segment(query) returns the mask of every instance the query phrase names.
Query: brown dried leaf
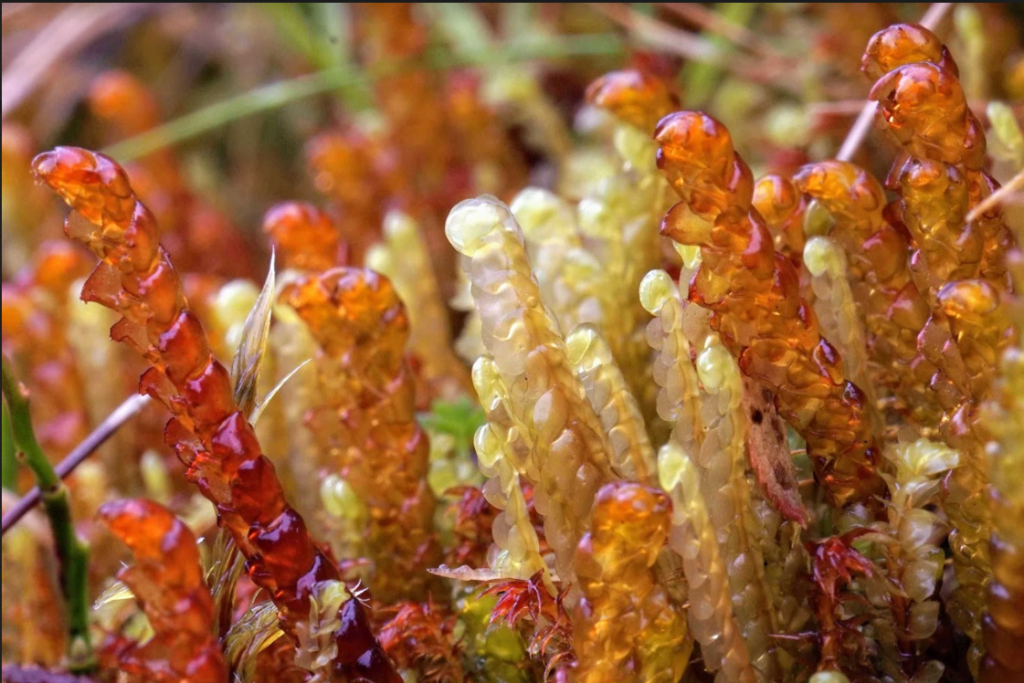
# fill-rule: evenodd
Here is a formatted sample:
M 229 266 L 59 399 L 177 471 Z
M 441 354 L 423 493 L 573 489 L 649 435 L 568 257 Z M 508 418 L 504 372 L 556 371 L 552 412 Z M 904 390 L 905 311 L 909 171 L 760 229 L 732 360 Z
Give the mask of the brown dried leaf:
M 465 566 L 461 566 L 457 568 L 452 568 L 446 565 L 442 565 L 436 568 L 432 568 L 427 570 L 430 574 L 437 576 L 454 580 L 469 582 L 474 581 L 495 581 L 507 578 L 497 574 L 489 569 L 478 569 Z
M 806 529 L 810 515 L 802 502 L 794 464 L 787 437 L 785 422 L 779 417 L 771 391 L 752 378 L 745 377 L 744 407 L 749 423 L 747 451 L 749 462 L 764 497 L 788 520 L 796 522 Z
M 272 315 L 275 291 L 275 256 L 272 251 L 269 269 L 265 283 L 253 309 L 245 321 L 242 338 L 232 363 L 231 374 L 235 386 L 234 395 L 237 404 L 247 418 L 251 418 L 257 406 L 257 384 L 266 349 Z

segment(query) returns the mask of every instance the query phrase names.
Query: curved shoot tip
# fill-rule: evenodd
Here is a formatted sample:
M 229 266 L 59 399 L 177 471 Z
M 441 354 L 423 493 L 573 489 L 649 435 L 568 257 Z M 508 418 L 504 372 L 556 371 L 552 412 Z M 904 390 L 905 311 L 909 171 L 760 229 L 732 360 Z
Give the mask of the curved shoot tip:
M 456 205 L 449 214 L 445 227 L 446 236 L 454 248 L 464 255 L 471 256 L 483 247 L 489 235 L 500 230 L 509 229 L 508 222 L 517 233 L 518 228 L 507 205 L 493 196 L 484 195 L 476 198 L 465 200 Z
M 663 270 L 652 270 L 641 281 L 639 292 L 641 304 L 650 314 L 657 315 L 668 300 L 679 295 L 678 288 L 668 273 Z

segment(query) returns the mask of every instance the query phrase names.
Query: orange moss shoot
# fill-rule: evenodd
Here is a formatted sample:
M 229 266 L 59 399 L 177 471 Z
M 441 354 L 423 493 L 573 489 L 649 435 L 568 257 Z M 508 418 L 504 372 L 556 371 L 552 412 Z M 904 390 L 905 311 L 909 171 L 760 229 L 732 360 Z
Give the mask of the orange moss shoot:
M 309 617 L 312 592 L 322 583 L 338 580 L 338 570 L 312 540 L 300 515 L 286 501 L 272 463 L 263 455 L 254 432 L 235 403 L 228 370 L 214 358 L 203 330 L 184 299 L 180 278 L 159 243 L 154 217 L 136 196 L 123 169 L 108 157 L 78 148 L 59 148 L 38 156 L 32 164 L 38 177 L 61 195 L 73 210 L 65 227 L 70 237 L 88 246 L 101 260 L 83 290 L 83 300 L 108 307 L 125 316 L 110 330 L 114 340 L 124 342 L 153 365 L 140 381 L 140 389 L 166 404 L 174 414 L 164 434 L 187 467 L 187 476 L 216 506 L 221 520 L 246 558 L 246 571 L 255 584 L 268 592 L 280 610 L 283 628 L 293 636 L 298 623 Z M 335 634 L 339 651 L 332 667 L 340 674 L 358 674 L 371 681 L 393 682 L 399 679 L 371 633 L 360 601 L 351 596 L 341 606 L 341 624 Z
M 340 268 L 290 284 L 281 294 L 282 301 L 292 306 L 307 325 L 320 347 L 317 357 L 319 400 L 305 418 L 318 443 L 322 461 L 348 483 L 367 508 L 369 523 L 362 550 L 371 562 L 368 582 L 375 596 L 385 602 L 425 598 L 431 578 L 425 571 L 441 561 L 433 529 L 434 498 L 426 479 L 429 463 L 429 442 L 415 418 L 415 381 L 404 355 L 410 331 L 405 308 L 387 279 L 369 270 Z
M 283 268 L 318 273 L 331 269 L 339 263 L 340 237 L 333 220 L 327 213 L 310 204 L 295 202 L 286 202 L 271 208 L 264 218 L 263 230 L 271 239 Z
M 875 366 L 872 378 L 879 386 L 887 387 L 902 400 L 901 411 L 919 425 L 935 428 L 941 417 L 940 400 L 930 383 L 937 367 L 918 349 L 918 337 L 925 329 L 932 311 L 926 297 L 918 288 L 911 273 L 908 258 L 910 247 L 906 231 L 889 223 L 883 188 L 867 171 L 849 162 L 829 160 L 805 165 L 794 176 L 795 185 L 809 200 L 818 202 L 827 212 L 832 224 L 828 231 L 847 255 L 849 277 L 860 318 L 864 321 L 871 358 Z M 934 330 L 949 338 L 948 327 Z
M 576 680 L 582 683 L 613 683 L 631 681 L 639 683 L 676 683 L 686 667 L 692 642 L 688 640 L 685 617 L 674 605 L 655 574 L 654 565 L 667 540 L 671 526 L 671 502 L 664 492 L 641 484 L 618 482 L 603 487 L 596 496 L 592 516 L 592 529 L 581 539 L 575 560 L 583 598 L 573 614 L 574 637 L 578 659 Z
M 357 21 L 369 67 L 388 65 L 394 71 L 375 81 L 374 89 L 378 107 L 389 123 L 389 141 L 393 151 L 401 160 L 402 168 L 417 169 L 410 179 L 421 188 L 438 186 L 454 156 L 454 146 L 439 143 L 448 139 L 439 77 L 420 63 L 428 41 L 427 28 L 416 21 L 414 4 L 410 3 L 362 3 Z
M 903 148 L 889 175 L 888 185 L 901 196 L 893 209 L 919 247 L 910 262 L 920 290 L 927 293 L 933 309 L 930 327 L 948 326 L 953 343 L 923 335 L 918 342 L 938 368 L 930 383 L 944 389 L 942 433 L 949 444 L 960 451 L 963 465 L 952 473 L 944 506 L 955 528 L 949 538 L 958 582 L 949 605 L 951 619 L 974 640 L 969 659 L 973 672 L 979 668 L 983 647 L 981 622 L 985 609 L 985 589 L 992 577 L 988 543 L 991 525 L 985 445 L 990 439 L 979 418 L 979 406 L 989 397 L 1001 354 L 1011 340 L 1012 334 L 1003 299 L 1011 289 L 1005 260 L 1014 243 L 998 208 L 993 208 L 974 221 L 965 220 L 970 211 L 999 187 L 985 171 L 986 140 L 982 124 L 970 109 L 956 67 L 940 40 L 921 26 L 895 24 L 873 35 L 862 60 L 862 72 L 876 80 L 869 97 L 877 103 L 877 123 Z
M 386 207 L 391 196 L 389 180 L 397 175 L 392 168 L 394 161 L 380 142 L 354 130 L 343 132 L 329 132 L 320 134 L 307 143 L 305 150 L 306 162 L 315 187 L 331 201 L 332 209 L 336 214 L 345 248 L 349 250 L 352 263 L 361 263 L 365 252 L 379 235 Z
M 113 633 L 104 643 L 101 656 L 112 670 L 120 670 L 132 681 L 147 683 L 175 683 L 186 680 L 192 683 L 227 683 L 228 673 L 217 639 L 210 629 L 213 618 L 213 599 L 204 579 L 196 538 L 186 525 L 165 508 L 148 499 L 109 502 L 101 507 L 99 515 L 114 534 L 130 548 L 135 558 L 135 566 L 123 568 L 117 575 L 134 594 L 149 622 L 154 634 L 141 645 Z
M 804 225 L 807 207 L 793 181 L 786 177 L 776 174 L 770 174 L 758 180 L 754 188 L 752 203 L 761 215 L 772 234 L 776 250 L 788 258 L 799 272 L 803 262 L 803 252 L 806 240 Z
M 665 217 L 661 232 L 682 244 L 701 246 L 702 264 L 690 284 L 690 300 L 712 311 L 711 323 L 747 374 L 773 390 L 780 415 L 806 440 L 818 480 L 838 505 L 857 500 L 869 502 L 884 489 L 877 470 L 880 453 L 870 428 L 863 391 L 846 379 L 839 354 L 820 334 L 814 312 L 800 295 L 798 276 L 791 262 L 776 251 L 764 220 L 752 205 L 753 183 L 749 169 L 734 151 L 731 137 L 723 125 L 704 113 L 679 112 L 662 119 L 655 135 L 660 145 L 658 165 L 682 199 Z
M 659 120 L 666 115 L 680 108 L 679 98 L 665 80 L 642 70 L 631 69 L 608 73 L 595 81 L 588 87 L 586 95 L 587 101 L 610 112 L 618 119 L 644 131 L 653 131 Z
M 245 244 L 241 234 L 226 216 L 196 194 L 186 184 L 178 158 L 170 148 L 164 148 L 146 155 L 128 166 L 134 189 L 152 211 L 161 229 L 160 242 L 167 248 L 178 267 L 184 272 L 201 272 L 229 278 L 243 277 L 252 274 Z M 162 123 L 162 113 L 154 93 L 143 81 L 126 71 L 115 70 L 101 74 L 91 83 L 87 97 L 91 111 L 105 126 L 107 140 L 117 141 L 144 133 Z

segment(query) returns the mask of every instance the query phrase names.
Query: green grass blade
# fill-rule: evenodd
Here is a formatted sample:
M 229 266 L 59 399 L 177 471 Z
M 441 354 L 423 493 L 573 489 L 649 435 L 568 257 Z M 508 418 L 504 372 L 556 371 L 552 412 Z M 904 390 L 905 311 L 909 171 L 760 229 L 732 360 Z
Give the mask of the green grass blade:
M 77 536 L 71 515 L 68 490 L 56 472 L 37 441 L 30 413 L 28 390 L 15 378 L 8 359 L 4 355 L 2 365 L 2 391 L 10 416 L 13 445 L 25 463 L 33 472 L 42 495 L 43 506 L 49 520 L 60 567 L 62 590 L 67 607 L 68 631 L 68 653 L 69 665 L 73 671 L 87 671 L 95 666 L 89 627 L 89 610 L 87 580 L 88 549 Z
M 213 104 L 107 148 L 103 152 L 123 163 L 142 157 L 169 146 L 180 143 L 244 118 L 276 109 L 318 95 L 334 91 L 344 92 L 365 87 L 374 80 L 394 72 L 393 68 L 382 68 L 372 74 L 343 67 L 326 69 L 309 75 L 269 84 Z M 470 54 L 456 54 L 449 50 L 431 52 L 427 67 L 438 69 L 473 66 L 490 67 L 538 59 L 555 59 L 572 57 L 621 54 L 625 48 L 619 35 L 604 33 L 521 41 Z

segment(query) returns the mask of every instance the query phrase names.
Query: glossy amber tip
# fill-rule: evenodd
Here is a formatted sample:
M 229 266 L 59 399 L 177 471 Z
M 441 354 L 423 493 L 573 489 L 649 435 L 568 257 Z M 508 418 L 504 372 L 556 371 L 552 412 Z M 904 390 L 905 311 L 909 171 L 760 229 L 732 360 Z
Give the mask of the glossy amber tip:
M 877 32 L 871 37 L 862 58 L 861 71 L 870 79 L 877 80 L 887 73 L 903 65 L 920 62 L 931 62 L 939 65 L 951 73 L 954 77 L 959 75 L 957 66 L 947 49 L 936 35 L 926 28 L 917 24 L 896 24 Z
M 588 102 L 609 111 L 618 118 L 646 131 L 652 130 L 660 118 L 680 107 L 679 99 L 666 81 L 649 73 L 638 70 L 623 70 L 609 73 L 593 82 L 587 89 L 586 98 Z
M 39 154 L 32 162 L 32 169 L 36 177 L 56 191 L 76 211 L 94 224 L 120 223 L 129 221 L 134 211 L 136 201 L 127 176 L 122 168 L 111 158 L 103 154 L 75 147 L 58 147 L 53 150 Z

